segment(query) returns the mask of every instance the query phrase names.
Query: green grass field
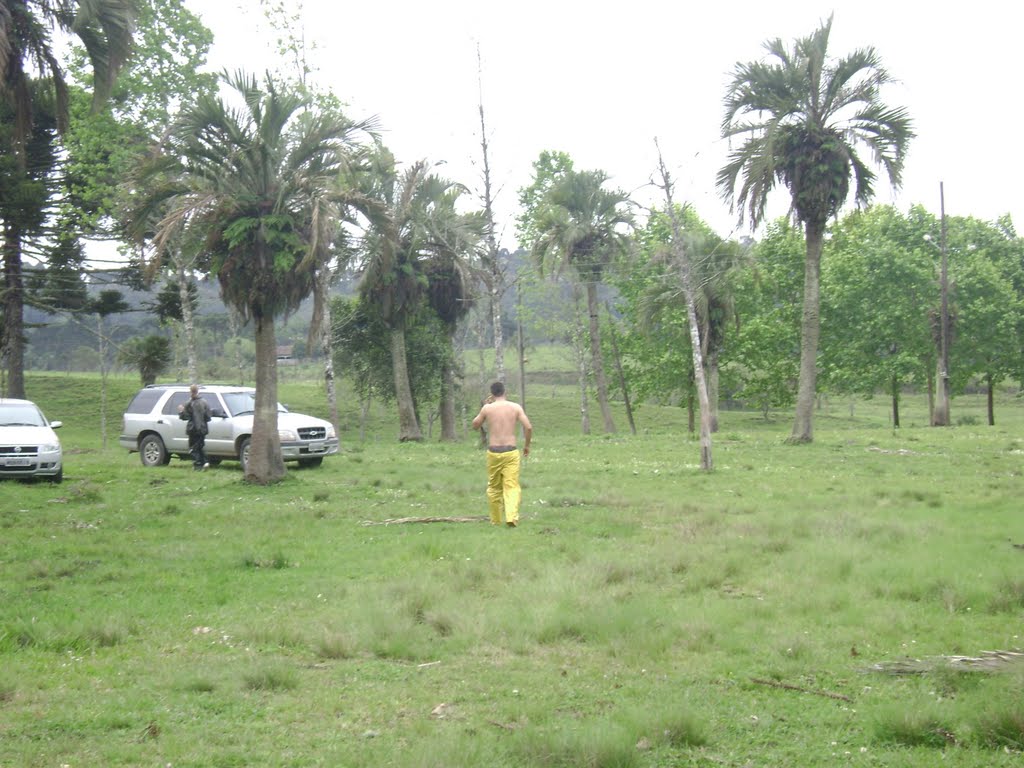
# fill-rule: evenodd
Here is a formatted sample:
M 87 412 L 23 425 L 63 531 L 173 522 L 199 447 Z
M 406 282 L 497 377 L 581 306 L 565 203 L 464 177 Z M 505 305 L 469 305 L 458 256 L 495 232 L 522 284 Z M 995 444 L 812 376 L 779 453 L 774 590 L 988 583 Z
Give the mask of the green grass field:
M 514 531 L 485 524 L 483 456 L 471 436 L 459 444 L 397 444 L 396 418 L 377 406 L 361 442 L 357 404 L 343 404 L 342 453 L 273 487 L 247 487 L 235 462 L 197 474 L 182 460 L 151 470 L 117 446 L 121 409 L 137 387 L 129 377 L 110 380 L 107 449 L 101 448 L 96 378 L 29 375 L 28 391 L 52 419 L 64 420 L 65 483 L 0 482 L 0 767 L 161 766 L 523 766 L 604 768 L 642 766 L 1019 766 L 1024 758 L 1024 662 L 982 671 L 950 663 L 948 657 L 1024 648 L 1024 519 L 1021 515 L 1024 407 L 1008 395 L 999 399 L 996 427 L 986 427 L 981 397 L 953 400 L 954 428 L 928 429 L 924 398 L 907 398 L 901 431 L 888 427 L 885 401 L 832 401 L 819 413 L 813 445 L 786 446 L 790 416 L 723 411 L 714 443 L 715 472 L 700 473 L 698 448 L 679 409 L 644 407 L 637 412 L 639 434 L 620 434 L 581 436 L 574 393 L 555 385 L 531 387 L 526 405 L 536 428 L 533 453 L 524 468 L 522 526 Z M 319 387 L 292 373 L 282 381 L 281 398 L 297 410 L 327 415 Z M 475 517 L 480 522 L 382 523 L 397 518 Z M 913 674 L 891 674 L 898 661 Z

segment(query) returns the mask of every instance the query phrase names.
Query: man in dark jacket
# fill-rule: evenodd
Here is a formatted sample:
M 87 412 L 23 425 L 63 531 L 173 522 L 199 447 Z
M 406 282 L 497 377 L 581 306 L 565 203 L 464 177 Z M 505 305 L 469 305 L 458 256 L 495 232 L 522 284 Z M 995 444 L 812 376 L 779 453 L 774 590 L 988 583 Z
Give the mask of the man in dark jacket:
M 193 461 L 193 466 L 196 471 L 202 471 L 208 468 L 209 464 L 205 451 L 205 438 L 208 431 L 208 423 L 211 418 L 210 408 L 204 399 L 199 396 L 199 385 L 193 384 L 190 388 L 190 399 L 188 403 L 179 406 L 179 418 L 187 422 L 186 427 L 189 446 L 189 451 Z

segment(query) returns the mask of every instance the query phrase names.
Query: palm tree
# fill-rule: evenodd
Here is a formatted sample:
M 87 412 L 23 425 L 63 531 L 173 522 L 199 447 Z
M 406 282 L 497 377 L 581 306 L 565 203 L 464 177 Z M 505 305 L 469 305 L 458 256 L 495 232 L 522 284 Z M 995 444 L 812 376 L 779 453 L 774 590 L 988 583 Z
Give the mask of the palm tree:
M 859 49 L 839 60 L 828 59 L 828 44 L 832 17 L 810 36 L 797 40 L 789 52 L 777 38 L 764 44 L 772 60 L 737 64 L 725 101 L 725 117 L 722 124 L 723 137 L 745 136 L 743 143 L 731 152 L 729 162 L 719 171 L 717 182 L 722 195 L 743 215 L 747 211 L 753 228 L 764 219 L 767 198 L 778 181 L 787 187 L 791 195 L 793 216 L 804 226 L 806 245 L 804 300 L 801 331 L 801 357 L 796 413 L 791 442 L 810 442 L 813 438 L 813 410 L 816 391 L 816 360 L 820 327 L 819 299 L 821 251 L 827 222 L 843 206 L 853 181 L 855 202 L 863 205 L 873 197 L 875 174 L 856 152 L 859 147 L 867 148 L 895 187 L 899 185 L 907 145 L 914 134 L 906 110 L 885 105 L 880 98 L 880 88 L 892 81 L 873 48 Z
M 51 82 L 56 99 L 60 128 L 66 127 L 68 115 L 68 89 L 53 37 L 55 33 L 76 35 L 84 45 L 94 73 L 94 106 L 99 107 L 110 94 L 119 71 L 126 61 L 130 52 L 136 12 L 136 0 L 0 0 L 0 93 L 18 115 L 18 134 L 22 140 L 31 135 L 34 106 L 31 81 L 37 77 Z
M 434 252 L 425 265 L 428 303 L 440 320 L 446 332 L 447 359 L 442 372 L 442 388 L 440 402 L 441 438 L 444 442 L 457 440 L 455 425 L 455 338 L 458 322 L 467 315 L 473 305 L 472 289 L 475 277 L 483 273 L 484 284 L 494 273 L 487 270 L 494 265 L 489 261 L 495 253 L 493 239 L 486 236 L 491 228 L 491 217 L 487 210 L 461 214 L 456 211 L 457 200 L 464 191 L 463 187 L 455 186 L 442 198 L 431 224 L 436 244 Z M 479 255 L 482 243 L 484 247 L 483 269 L 475 269 L 473 255 Z
M 124 365 L 136 367 L 140 374 L 141 382 L 143 386 L 154 384 L 157 377 L 166 371 L 172 356 L 170 340 L 165 336 L 150 335 L 143 337 L 137 337 L 124 344 L 118 352 L 118 361 Z
M 37 130 L 40 95 L 39 82 L 50 84 L 46 95 L 59 131 L 66 129 L 68 121 L 68 89 L 53 36 L 58 33 L 76 35 L 84 45 L 94 72 L 94 108 L 106 99 L 130 51 L 135 14 L 134 0 L 0 0 L 0 96 L 10 114 L 10 141 L 16 166 L 24 174 L 28 172 L 26 147 Z M 4 214 L 3 347 L 8 370 L 7 393 L 13 397 L 24 397 L 23 279 L 21 269 L 23 231 L 19 223 Z
M 418 161 L 399 174 L 394 157 L 387 149 L 380 148 L 368 169 L 363 174 L 359 188 L 364 200 L 361 204 L 369 221 L 363 245 L 365 264 L 360 290 L 365 301 L 375 309 L 389 330 L 393 374 L 399 414 L 399 441 L 420 441 L 422 436 L 409 377 L 405 336 L 407 326 L 423 303 L 429 284 L 425 271 L 427 263 L 441 255 L 461 252 L 461 247 L 455 248 L 451 229 L 454 219 L 454 201 L 463 190 L 453 182 L 433 174 L 427 161 Z
M 203 95 L 170 126 L 164 149 L 142 169 L 140 188 L 148 189 L 134 210 L 134 220 L 143 232 L 158 211 L 161 217 L 153 230 L 153 259 L 158 262 L 177 238 L 200 237 L 210 258 L 209 271 L 219 279 L 223 300 L 254 324 L 256 397 L 252 442 L 245 463 L 245 480 L 266 485 L 285 476 L 277 424 L 277 378 L 275 317 L 293 310 L 313 291 L 316 269 L 329 255 L 348 197 L 337 181 L 353 150 L 355 134 L 364 128 L 333 110 L 313 109 L 310 100 L 294 91 L 280 89 L 269 75 L 262 81 L 240 72 L 223 78 L 242 102 L 236 107 L 217 97 Z
M 559 175 L 541 201 L 536 221 L 536 238 L 531 247 L 540 270 L 557 275 L 570 268 L 586 289 L 592 364 L 599 402 L 606 432 L 615 432 L 615 427 L 610 408 L 600 339 L 598 289 L 604 271 L 614 258 L 627 250 L 633 219 L 628 209 L 629 199 L 623 192 L 603 188 L 609 177 L 602 171 L 575 171 L 570 169 Z

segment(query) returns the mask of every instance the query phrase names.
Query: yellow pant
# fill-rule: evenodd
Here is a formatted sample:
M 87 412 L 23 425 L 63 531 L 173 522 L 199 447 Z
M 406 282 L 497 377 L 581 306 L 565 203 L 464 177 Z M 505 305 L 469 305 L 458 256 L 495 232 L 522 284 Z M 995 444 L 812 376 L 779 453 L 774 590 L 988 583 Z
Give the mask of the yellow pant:
M 506 523 L 518 524 L 521 490 L 519 482 L 520 466 L 520 454 L 518 450 L 499 452 L 488 451 L 487 458 L 488 485 L 487 494 L 491 524 L 501 525 L 503 510 Z

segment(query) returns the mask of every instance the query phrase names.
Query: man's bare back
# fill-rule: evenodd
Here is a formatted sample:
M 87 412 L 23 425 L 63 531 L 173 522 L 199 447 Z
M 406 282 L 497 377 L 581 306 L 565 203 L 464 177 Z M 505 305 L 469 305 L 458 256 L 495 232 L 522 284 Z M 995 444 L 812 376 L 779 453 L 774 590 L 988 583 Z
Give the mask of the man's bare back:
M 474 429 L 478 429 L 486 423 L 488 431 L 488 440 L 490 448 L 501 448 L 508 449 L 516 446 L 516 426 L 518 422 L 523 425 L 524 444 L 522 450 L 523 456 L 528 456 L 532 437 L 532 426 L 522 407 L 518 404 L 508 401 L 504 396 L 492 397 L 482 407 L 472 424 Z

